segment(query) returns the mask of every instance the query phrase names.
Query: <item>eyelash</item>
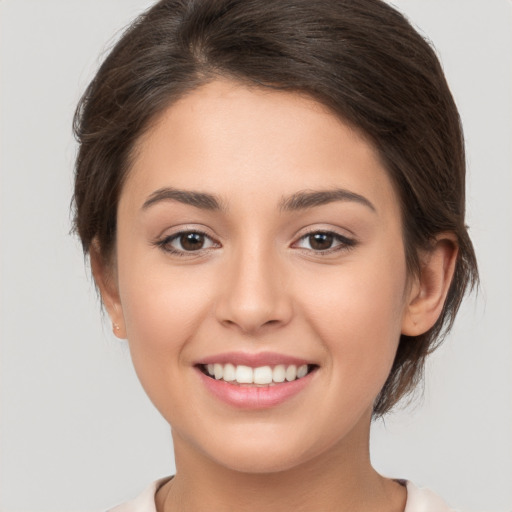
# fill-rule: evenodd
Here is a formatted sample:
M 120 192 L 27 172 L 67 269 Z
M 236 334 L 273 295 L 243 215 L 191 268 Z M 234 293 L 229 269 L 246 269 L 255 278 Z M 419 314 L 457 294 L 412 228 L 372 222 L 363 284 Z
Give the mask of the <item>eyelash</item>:
M 206 233 L 200 230 L 184 230 L 156 241 L 154 244 L 166 252 L 179 257 L 189 257 L 193 255 L 197 255 L 209 250 L 218 243 L 213 241 L 211 237 Z M 301 236 L 295 244 L 302 240 L 306 240 L 310 237 L 318 234 L 325 235 L 329 235 L 333 237 L 333 241 L 339 244 L 324 250 L 318 250 L 302 248 L 302 250 L 322 256 L 342 251 L 347 251 L 355 247 L 358 242 L 354 239 L 349 238 L 332 231 L 326 230 L 313 230 Z M 170 244 L 184 235 L 191 235 L 189 234 L 200 235 L 213 242 L 213 246 L 195 251 L 179 250 L 174 248 Z
M 310 237 L 314 235 L 328 235 L 333 237 L 333 243 L 339 243 L 336 245 L 324 250 L 302 249 L 308 252 L 312 251 L 315 255 L 326 256 L 330 254 L 343 251 L 347 251 L 353 248 L 357 245 L 357 241 L 355 239 L 344 236 L 337 233 L 333 231 L 317 229 L 306 233 L 300 237 L 298 241 L 306 240 Z M 297 242 L 293 243 L 296 244 Z
M 178 250 L 171 246 L 170 244 L 184 235 L 188 235 L 192 234 L 204 236 L 206 238 L 213 241 L 211 237 L 203 231 L 194 229 L 192 230 L 186 230 L 175 233 L 155 242 L 155 244 L 159 247 L 165 252 L 169 253 L 175 256 L 183 257 L 196 255 L 200 253 L 204 253 L 204 251 L 208 251 L 211 248 L 201 249 L 194 251 Z

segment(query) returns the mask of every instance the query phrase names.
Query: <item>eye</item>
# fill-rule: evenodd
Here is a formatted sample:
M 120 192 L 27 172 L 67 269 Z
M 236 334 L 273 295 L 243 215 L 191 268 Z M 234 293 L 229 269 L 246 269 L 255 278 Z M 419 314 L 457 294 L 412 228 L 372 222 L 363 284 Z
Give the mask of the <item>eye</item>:
M 314 231 L 300 238 L 296 245 L 300 248 L 309 250 L 320 253 L 332 252 L 345 249 L 352 247 L 356 244 L 356 241 L 333 232 L 327 231 Z
M 179 255 L 184 255 L 187 253 L 197 252 L 214 247 L 218 247 L 220 245 L 213 241 L 209 236 L 202 232 L 198 231 L 181 231 L 183 232 L 176 233 L 157 242 L 157 245 L 167 252 Z

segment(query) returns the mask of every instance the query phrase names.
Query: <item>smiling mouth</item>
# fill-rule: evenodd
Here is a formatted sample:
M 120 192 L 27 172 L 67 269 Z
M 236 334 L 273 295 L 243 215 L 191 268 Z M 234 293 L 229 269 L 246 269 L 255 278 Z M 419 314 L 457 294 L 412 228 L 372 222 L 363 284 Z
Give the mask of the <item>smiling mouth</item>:
M 201 364 L 197 366 L 205 375 L 215 380 L 220 380 L 235 385 L 257 387 L 268 387 L 287 382 L 290 382 L 301 379 L 318 368 L 318 366 L 313 364 L 293 365 L 283 365 L 252 367 L 244 365 L 235 365 L 230 363 L 224 364 L 217 363 L 213 364 Z

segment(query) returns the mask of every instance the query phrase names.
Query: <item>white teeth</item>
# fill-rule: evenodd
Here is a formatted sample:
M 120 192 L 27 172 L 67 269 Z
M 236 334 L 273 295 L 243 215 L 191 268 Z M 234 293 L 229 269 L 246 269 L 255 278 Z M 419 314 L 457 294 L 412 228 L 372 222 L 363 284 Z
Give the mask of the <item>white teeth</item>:
M 297 368 L 295 365 L 291 365 L 286 368 L 285 377 L 287 381 L 292 381 L 296 379 L 297 377 Z
M 275 367 L 265 366 L 254 368 L 243 365 L 234 365 L 230 363 L 223 365 L 219 363 L 205 365 L 205 369 L 209 375 L 217 380 L 223 380 L 229 382 L 235 382 L 240 384 L 272 385 L 275 383 L 290 382 L 305 377 L 308 373 L 308 365 L 305 364 L 298 367 L 295 365 L 276 365 Z
M 307 375 L 308 368 L 307 365 L 301 365 L 297 370 L 297 378 L 301 378 Z
M 222 379 L 223 375 L 223 365 L 219 364 L 214 364 L 214 375 L 216 380 Z
M 286 373 L 286 369 L 284 365 L 277 365 L 273 370 L 272 380 L 277 383 L 281 383 L 284 382 Z
M 254 374 L 253 369 L 247 366 L 240 365 L 236 367 L 235 380 L 239 383 L 245 383 L 249 384 L 254 382 Z
M 272 370 L 270 366 L 266 366 L 262 367 L 254 368 L 254 384 L 268 384 L 272 382 L 273 378 Z
M 226 381 L 230 382 L 235 380 L 236 378 L 236 369 L 234 365 L 229 363 L 225 365 L 224 364 L 223 375 L 223 379 Z

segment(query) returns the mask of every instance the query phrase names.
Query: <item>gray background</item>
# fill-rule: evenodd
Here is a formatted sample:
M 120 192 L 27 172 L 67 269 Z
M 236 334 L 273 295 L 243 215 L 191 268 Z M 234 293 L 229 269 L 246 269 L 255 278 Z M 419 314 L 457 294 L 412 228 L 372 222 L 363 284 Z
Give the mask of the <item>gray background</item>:
M 99 305 L 77 241 L 70 235 L 69 207 L 75 146 L 70 129 L 74 106 L 101 58 L 124 25 L 151 2 L 144 0 L 1 0 L 0 5 L 0 241 L 1 439 L 0 507 L 2 511 L 50 512 L 102 510 L 139 492 L 149 481 L 174 472 L 169 428 L 150 404 L 136 380 L 125 343 L 112 337 L 108 323 L 102 323 Z M 394 3 L 433 41 L 441 57 L 464 122 L 468 148 L 468 221 L 479 258 L 482 282 L 481 292 L 464 304 L 451 336 L 428 364 L 425 396 L 417 405 L 401 410 L 374 425 L 372 449 L 375 466 L 386 475 L 408 478 L 432 488 L 454 506 L 467 511 L 503 511 L 512 509 L 512 411 L 512 270 L 511 143 L 512 109 L 512 4 L 505 0 L 405 0 Z

